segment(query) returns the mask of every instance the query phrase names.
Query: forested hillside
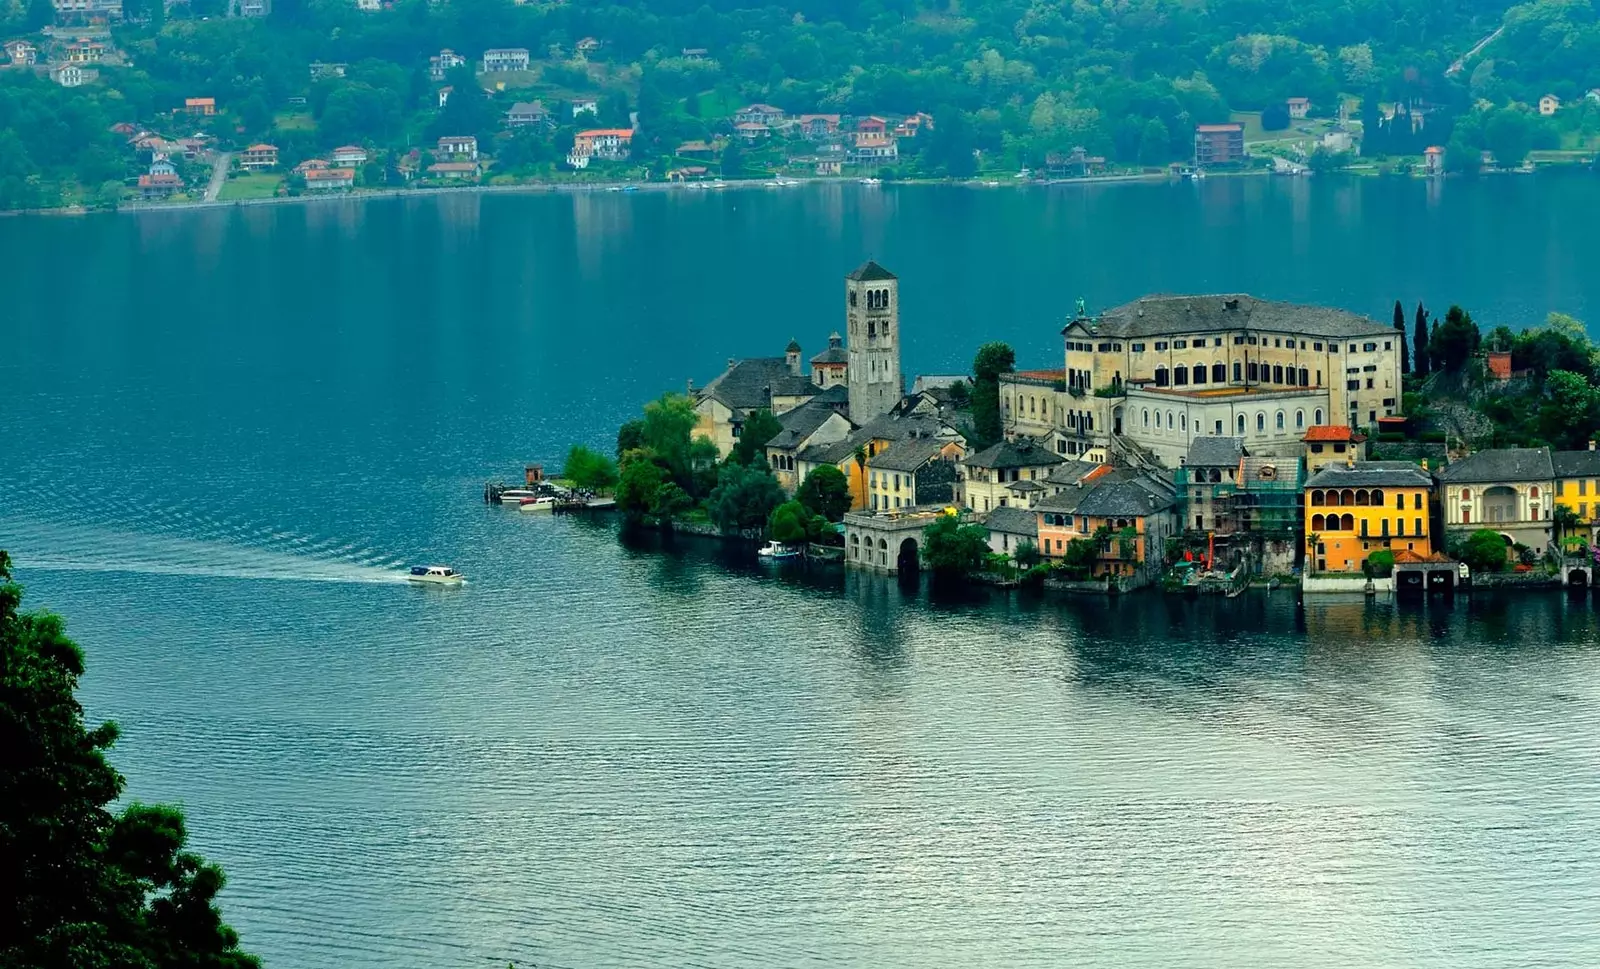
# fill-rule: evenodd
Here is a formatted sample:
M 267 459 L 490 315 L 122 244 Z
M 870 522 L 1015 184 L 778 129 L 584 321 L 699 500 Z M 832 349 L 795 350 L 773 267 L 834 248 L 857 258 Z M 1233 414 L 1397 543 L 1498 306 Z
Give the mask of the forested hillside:
M 940 124 L 909 163 L 924 173 L 963 172 L 972 154 L 1020 166 L 1078 145 L 1117 162 L 1159 163 L 1191 154 L 1193 126 L 1305 96 L 1316 114 L 1333 114 L 1342 94 L 1380 102 L 1427 103 L 1440 121 L 1472 111 L 1475 103 L 1531 105 L 1548 92 L 1577 105 L 1600 83 L 1600 23 L 1593 0 L 1545 0 L 1511 7 L 1502 0 L 1348 0 L 1131 0 L 1124 2 L 812 0 L 759 7 L 731 0 L 651 0 L 514 4 L 511 0 L 405 0 L 376 11 L 360 11 L 348 0 L 278 0 L 264 19 L 229 17 L 226 0 L 192 0 L 161 13 L 147 0 L 127 0 L 127 23 L 113 27 L 113 41 L 133 66 L 106 66 L 93 85 L 63 91 L 13 68 L 0 75 L 0 196 L 15 195 L 30 176 L 70 174 L 90 186 L 115 175 L 107 161 L 122 143 L 105 131 L 113 122 L 166 123 L 186 97 L 211 96 L 225 112 L 214 133 L 235 145 L 269 137 L 295 158 L 347 141 L 394 149 L 452 130 L 492 137 L 510 99 L 598 96 L 616 121 L 638 112 L 636 157 L 646 160 L 688 139 L 712 137 L 727 129 L 727 114 L 740 103 L 767 102 L 791 112 L 932 113 Z M 475 62 L 485 48 L 527 47 L 535 64 L 489 102 L 457 98 L 441 110 L 427 57 L 449 47 Z M 539 139 L 500 137 L 515 165 L 556 165 L 565 152 L 558 135 Z M 6 37 L 36 30 L 52 11 L 40 0 L 13 7 Z M 1505 31 L 1457 72 L 1448 68 L 1503 23 Z M 310 120 L 285 125 L 282 117 L 291 98 L 305 98 Z M 348 64 L 345 76 L 312 81 L 312 62 Z M 577 44 L 588 37 L 599 46 L 580 54 Z

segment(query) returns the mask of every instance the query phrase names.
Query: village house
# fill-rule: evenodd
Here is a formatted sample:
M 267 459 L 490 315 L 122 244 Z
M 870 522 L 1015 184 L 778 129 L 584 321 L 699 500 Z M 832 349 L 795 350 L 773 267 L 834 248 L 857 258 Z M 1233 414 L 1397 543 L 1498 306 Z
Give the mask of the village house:
M 481 67 L 483 73 L 495 73 L 527 71 L 530 65 L 529 52 L 524 48 L 507 48 L 503 49 L 489 49 L 484 52 Z
M 83 68 L 76 64 L 69 63 L 52 67 L 50 71 L 51 79 L 63 87 L 72 88 L 94 82 L 98 77 L 98 70 L 90 68 Z
M 216 111 L 215 98 L 186 98 L 183 110 L 186 115 L 207 117 L 215 115 Z
M 381 0 L 354 0 L 354 4 L 357 9 L 364 12 L 376 12 L 382 9 L 382 4 Z
M 575 119 L 584 114 L 598 116 L 598 99 L 585 97 L 573 99 L 570 103 L 571 116 Z
M 748 142 L 763 140 L 771 137 L 772 131 L 767 125 L 753 122 L 746 122 L 735 125 L 734 130 L 738 136 Z
M 581 159 L 583 164 L 574 164 L 574 167 L 585 167 L 591 158 L 606 161 L 626 161 L 630 155 L 632 138 L 634 133 L 632 129 L 592 129 L 575 133 L 573 146 L 569 156 L 569 164 L 575 159 Z
M 1424 171 L 1428 176 L 1443 174 L 1444 150 L 1441 146 L 1428 146 L 1424 152 Z
M 702 180 L 708 176 L 708 168 L 704 166 L 684 166 L 667 171 L 666 176 L 666 181 L 680 183 Z
M 123 9 L 122 0 L 52 0 L 57 21 L 63 24 L 108 24 L 123 20 Z
M 313 61 L 308 66 L 309 75 L 312 81 L 345 78 L 349 65 L 342 63 Z
M 155 175 L 176 175 L 177 171 L 175 166 L 166 154 L 156 154 L 152 159 L 148 169 L 148 174 Z
M 1307 118 L 1311 105 L 1310 100 L 1303 97 L 1292 97 L 1287 99 L 1287 110 L 1291 119 L 1298 120 Z
M 479 157 L 477 137 L 470 135 L 453 135 L 440 137 L 436 144 L 436 155 L 445 160 L 454 160 L 476 162 Z
M 848 160 L 854 164 L 881 164 L 892 163 L 898 159 L 898 149 L 896 140 L 889 131 L 886 120 L 879 117 L 870 117 L 857 121 Z
M 1584 539 L 1593 545 L 1600 520 L 1600 453 L 1592 442 L 1587 450 L 1554 452 L 1551 457 L 1555 481 L 1555 500 L 1557 507 L 1564 508 L 1573 514 L 1582 527 Z
M 436 55 L 429 56 L 429 75 L 432 80 L 443 80 L 448 72 L 465 65 L 466 59 L 452 50 L 445 47 Z M 489 52 L 485 54 L 485 63 L 488 61 Z
M 786 491 L 793 493 L 803 481 L 800 471 L 799 455 L 806 450 L 843 442 L 856 429 L 843 414 L 847 404 L 847 394 L 841 388 L 837 391 L 818 393 L 803 404 L 776 416 L 781 428 L 780 432 L 766 442 L 765 450 L 769 466 L 779 483 Z
M 1503 535 L 1508 547 L 1520 543 L 1541 556 L 1552 542 L 1555 472 L 1549 448 L 1486 449 L 1451 462 L 1438 471 L 1445 526 L 1449 532 L 1464 536 L 1485 527 Z
M 34 66 L 37 62 L 38 51 L 36 45 L 20 39 L 6 42 L 4 46 L 5 52 L 11 66 L 18 67 Z
M 838 136 L 841 117 L 837 114 L 801 114 L 796 121 L 800 136 L 810 142 L 828 141 Z
M 268 16 L 271 11 L 271 3 L 267 0 L 239 0 L 236 9 L 241 18 L 258 18 Z
M 249 171 L 260 171 L 269 170 L 277 167 L 279 163 L 277 147 L 269 144 L 253 144 L 240 153 L 238 157 L 239 168 Z
M 955 486 L 958 476 L 957 463 L 965 454 L 965 442 L 930 436 L 917 435 L 892 442 L 868 459 L 868 509 L 885 510 L 932 504 L 950 505 L 953 501 Z
M 1365 436 L 1347 425 L 1315 425 L 1307 429 L 1304 439 L 1307 474 L 1314 474 L 1328 464 L 1346 464 L 1352 461 L 1360 462 L 1366 459 Z
M 331 167 L 330 163 L 326 159 L 316 158 L 309 158 L 303 160 L 294 166 L 291 170 L 292 174 L 303 175 L 312 171 L 325 170 Z
M 355 173 L 351 168 L 327 167 L 304 172 L 305 185 L 307 192 L 326 192 L 350 190 L 354 187 Z
M 444 86 L 439 89 L 437 96 L 438 108 L 443 109 L 447 104 L 450 96 L 453 92 L 453 86 Z
M 1540 97 L 1538 103 L 1538 110 L 1540 115 L 1547 117 L 1552 116 L 1560 110 L 1561 106 L 1561 102 L 1559 98 L 1552 94 L 1547 94 Z
M 1239 475 L 1242 463 L 1247 454 L 1243 437 L 1203 436 L 1193 439 L 1183 465 L 1174 472 L 1182 526 L 1200 532 L 1230 534 L 1237 529 L 1237 519 L 1234 513 L 1233 499 L 1240 486 Z
M 982 513 L 1000 507 L 1032 508 L 1035 502 L 1049 494 L 1044 480 L 1052 467 L 1063 463 L 1064 459 L 1033 442 L 1025 441 L 1003 441 L 968 456 L 960 462 L 960 479 L 957 487 L 956 502 L 972 511 Z
M 1125 589 L 1155 581 L 1165 564 L 1166 542 L 1179 530 L 1171 484 L 1150 475 L 1097 464 L 1085 470 L 1080 484 L 1041 501 L 1034 511 L 1040 553 L 1054 559 L 1065 556 L 1072 540 L 1097 542 L 1097 554 L 1090 571 L 1094 577 L 1115 575 Z
M 841 158 L 816 158 L 813 162 L 813 170 L 815 175 L 821 177 L 837 176 L 842 174 L 843 163 Z
M 1433 479 L 1425 469 L 1405 461 L 1355 461 L 1326 465 L 1305 481 L 1304 531 L 1309 572 L 1359 572 L 1371 552 L 1408 550 L 1424 557 L 1433 554 L 1430 520 Z
M 709 54 L 707 48 L 682 48 L 680 54 L 683 59 L 696 62 L 705 60 Z
M 709 160 L 714 153 L 714 149 L 712 145 L 704 141 L 696 141 L 680 142 L 673 154 L 682 157 Z
M 338 168 L 353 169 L 365 164 L 368 160 L 368 153 L 360 146 L 349 145 L 339 147 L 334 149 L 331 156 L 332 166 Z
M 1242 123 L 1233 122 L 1220 124 L 1202 124 L 1195 126 L 1195 143 L 1194 163 L 1199 167 L 1241 163 L 1246 157 L 1244 138 L 1244 127 Z
M 1018 550 L 1026 544 L 1037 548 L 1039 542 L 1038 519 L 1035 513 L 1023 509 L 1010 507 L 998 507 L 985 515 L 977 516 L 977 523 L 985 527 L 989 547 L 992 553 L 1014 557 Z
M 801 368 L 801 350 L 792 340 L 782 357 L 752 358 L 741 360 L 729 359 L 726 370 L 696 393 L 696 409 L 701 418 L 695 432 L 717 444 L 720 456 L 727 457 L 742 434 L 744 422 L 754 412 L 766 410 L 779 417 L 816 396 L 821 390 Z
M 575 52 L 581 57 L 585 57 L 598 51 L 602 45 L 600 41 L 593 37 L 584 37 L 577 42 L 575 46 Z
M 210 145 L 212 141 L 209 137 L 197 135 L 178 139 L 177 143 L 184 158 L 191 161 L 196 159 L 210 150 Z
M 896 124 L 893 130 L 896 138 L 915 138 L 923 130 L 933 131 L 933 120 L 931 116 L 921 111 L 904 118 Z
M 141 198 L 147 200 L 158 200 L 168 198 L 172 195 L 183 190 L 184 184 L 181 178 L 172 172 L 142 174 L 138 179 L 138 189 Z
M 1084 537 L 1078 530 L 1077 507 L 1082 498 L 1091 492 L 1096 483 L 1111 476 L 1127 477 L 1134 473 L 1110 465 L 1078 460 L 1065 462 L 1052 468 L 1046 479 L 1049 493 L 1037 500 L 1031 512 L 1036 519 L 1036 530 L 1041 553 L 1049 557 L 1061 557 L 1071 540 Z
M 482 174 L 482 166 L 477 160 L 466 161 L 438 162 L 428 166 L 427 173 L 429 177 L 451 180 L 466 180 L 475 179 Z
M 785 120 L 786 115 L 783 109 L 770 105 L 757 103 L 746 106 L 737 110 L 732 119 L 735 127 L 745 124 L 755 124 L 770 127 L 778 125 Z
M 533 126 L 543 129 L 553 128 L 555 122 L 540 100 L 529 102 L 515 102 L 506 114 L 506 123 L 508 127 L 517 128 Z
M 84 65 L 101 62 L 105 58 L 107 51 L 107 46 L 99 42 L 87 39 L 80 39 L 67 45 L 65 49 L 66 61 L 71 64 Z

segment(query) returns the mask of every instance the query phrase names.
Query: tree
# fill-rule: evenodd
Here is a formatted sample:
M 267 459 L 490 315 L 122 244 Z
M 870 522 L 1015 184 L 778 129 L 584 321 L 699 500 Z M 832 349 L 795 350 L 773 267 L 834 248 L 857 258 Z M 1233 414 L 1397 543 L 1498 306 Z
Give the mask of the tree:
M 707 511 L 712 521 L 726 534 L 736 534 L 747 530 L 764 528 L 774 509 L 784 502 L 784 494 L 780 485 L 764 465 L 745 467 L 729 462 L 721 468 L 716 487 L 712 490 L 707 503 Z
M 731 140 L 722 148 L 720 163 L 721 174 L 724 178 L 733 179 L 741 178 L 744 173 L 744 160 L 742 150 L 736 140 Z
M 1260 122 L 1262 129 L 1266 131 L 1280 131 L 1290 127 L 1291 118 L 1285 101 L 1278 100 L 1267 105 L 1261 113 Z
M 979 525 L 967 523 L 959 515 L 941 515 L 925 528 L 922 552 L 923 561 L 936 575 L 959 578 L 972 575 L 983 569 L 990 551 L 987 530 Z
M 801 483 L 795 497 L 810 513 L 821 516 L 829 522 L 840 521 L 853 504 L 845 474 L 833 465 L 821 465 L 812 470 Z
M 1083 578 L 1088 576 L 1099 559 L 1100 553 L 1100 545 L 1098 539 L 1073 539 L 1068 541 L 1062 561 L 1064 569 L 1075 577 Z
M 937 124 L 928 137 L 928 144 L 923 156 L 928 167 L 951 178 L 967 178 L 976 173 L 977 167 L 975 155 L 976 138 L 970 121 L 964 112 L 953 106 L 944 106 L 936 111 Z
M 576 487 L 597 492 L 611 487 L 618 483 L 618 473 L 616 465 L 610 458 L 582 445 L 573 445 L 569 450 L 562 475 L 573 482 Z
M 817 537 L 813 522 L 821 521 L 797 500 L 791 500 L 776 507 L 768 518 L 767 527 L 767 536 L 774 541 L 788 543 L 804 542 Z
M 1409 348 L 1406 336 L 1406 315 L 1401 302 L 1396 299 L 1393 310 L 1393 328 L 1398 331 L 1401 363 L 1401 371 L 1403 375 L 1411 372 Z
M 30 33 L 35 33 L 54 22 L 55 14 L 53 0 L 28 0 L 25 22 L 25 30 Z
M 645 446 L 644 435 L 644 425 L 642 420 L 635 419 L 625 422 L 619 427 L 617 435 L 616 453 L 619 458 L 629 451 L 641 449 Z
M 1139 145 L 1138 158 L 1140 164 L 1146 166 L 1159 166 L 1168 161 L 1171 156 L 1171 138 L 1167 126 L 1158 118 L 1151 118 L 1144 126 Z
M 1573 541 L 1568 541 L 1567 537 L 1582 524 L 1582 520 L 1575 510 L 1567 505 L 1559 504 L 1552 511 L 1552 519 L 1557 540 L 1557 546 L 1565 551 L 1571 546 L 1584 544 L 1581 538 L 1577 538 Z
M 673 480 L 690 493 L 694 493 L 694 457 L 691 453 L 692 433 L 700 420 L 694 400 L 681 394 L 667 393 L 645 405 L 641 433 L 644 445 Z
M 1415 312 L 1415 325 L 1413 339 L 1413 356 L 1415 372 L 1419 377 L 1427 377 L 1430 372 L 1430 355 L 1428 343 L 1428 314 L 1420 301 Z
M 1460 306 L 1452 305 L 1448 311 L 1444 322 L 1429 339 L 1429 348 L 1434 362 L 1445 372 L 1458 373 L 1478 350 L 1481 338 L 1478 328 L 1469 315 Z
M 1541 434 L 1559 449 L 1576 449 L 1584 447 L 1592 437 L 1600 407 L 1600 394 L 1583 374 L 1560 370 L 1549 372 L 1545 382 L 1546 402 L 1541 408 L 1540 419 Z
M 1003 432 L 999 403 L 998 376 L 1015 368 L 1015 354 L 1010 346 L 1002 342 L 991 342 L 980 346 L 974 360 L 974 378 L 972 382 L 972 410 L 977 444 L 987 446 L 1000 440 Z
M 1024 539 L 1018 543 L 1013 553 L 1013 557 L 1018 566 L 1030 568 L 1041 561 L 1041 553 L 1038 546 L 1032 540 Z
M 669 481 L 662 484 L 657 491 L 652 507 L 652 513 L 663 527 L 670 528 L 673 521 L 694 507 L 694 500 L 680 487 L 675 483 Z
M 619 481 L 615 496 L 618 508 L 631 520 L 636 522 L 655 511 L 659 492 L 663 484 L 664 476 L 648 451 L 641 449 L 627 451 L 622 457 Z
M 1503 569 L 1507 561 L 1507 545 L 1504 538 L 1499 533 L 1489 529 L 1481 529 L 1472 533 L 1464 542 L 1461 549 L 1460 559 L 1476 572 L 1493 572 Z
M 82 651 L 65 635 L 60 617 L 20 612 L 21 589 L 11 581 L 9 555 L 0 550 L 0 752 L 0 893 L 0 966 L 188 967 L 192 969 L 256 969 L 260 960 L 238 949 L 238 935 L 223 922 L 215 901 L 225 882 L 221 869 L 184 849 L 187 839 L 183 815 L 179 808 L 132 803 L 115 815 L 110 810 L 126 783 L 105 757 L 120 733 L 113 722 L 89 728 L 74 693 L 85 668 Z
M 1394 553 L 1386 548 L 1370 553 L 1363 561 L 1362 566 L 1363 574 L 1370 578 L 1388 578 L 1392 573 L 1395 562 Z
M 779 434 L 784 428 L 768 409 L 761 409 L 751 413 L 745 420 L 740 430 L 740 436 L 734 445 L 729 459 L 740 464 L 748 465 L 754 462 L 766 463 L 766 443 Z

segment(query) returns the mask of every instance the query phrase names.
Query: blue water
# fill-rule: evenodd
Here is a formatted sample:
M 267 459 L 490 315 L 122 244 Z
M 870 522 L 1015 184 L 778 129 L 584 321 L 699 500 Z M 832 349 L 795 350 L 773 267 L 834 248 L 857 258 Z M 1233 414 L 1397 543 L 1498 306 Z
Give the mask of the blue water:
M 1214 604 L 1136 598 L 1109 604 L 989 593 L 955 601 L 879 578 L 763 569 L 717 548 L 635 546 L 604 521 L 519 515 L 480 504 L 481 485 L 582 441 L 600 446 L 649 396 L 714 376 L 726 356 L 773 354 L 793 335 L 812 353 L 840 323 L 840 276 L 870 254 L 902 275 L 908 372 L 959 371 L 983 339 L 1010 339 L 1027 366 L 1056 360 L 1059 322 L 1078 294 L 1101 306 L 1153 291 L 1234 290 L 1341 305 L 1386 319 L 1391 300 L 1464 303 L 1486 325 L 1598 308 L 1594 181 L 1505 178 L 1472 184 L 1241 180 L 1027 192 L 851 186 L 695 195 L 475 196 L 76 219 L 0 219 L 8 310 L 0 321 L 0 534 L 35 605 L 61 610 L 87 653 L 86 708 L 124 727 L 115 758 L 134 798 L 182 802 L 198 849 L 227 869 L 226 915 L 270 965 L 303 967 L 566 966 L 1590 966 L 1600 961 L 1600 620 L 1590 599 L 1539 596 L 1402 607 L 1353 599 L 1301 605 L 1287 592 Z M 397 579 L 405 564 L 454 564 L 472 579 L 460 590 L 416 589 Z

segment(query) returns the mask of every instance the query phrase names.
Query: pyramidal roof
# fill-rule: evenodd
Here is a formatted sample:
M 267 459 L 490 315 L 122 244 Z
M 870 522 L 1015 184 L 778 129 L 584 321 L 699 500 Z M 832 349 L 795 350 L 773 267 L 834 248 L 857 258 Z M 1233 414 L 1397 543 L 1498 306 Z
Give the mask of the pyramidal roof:
M 873 260 L 869 260 L 846 277 L 853 281 L 870 281 L 893 280 L 898 278 L 893 274 Z

